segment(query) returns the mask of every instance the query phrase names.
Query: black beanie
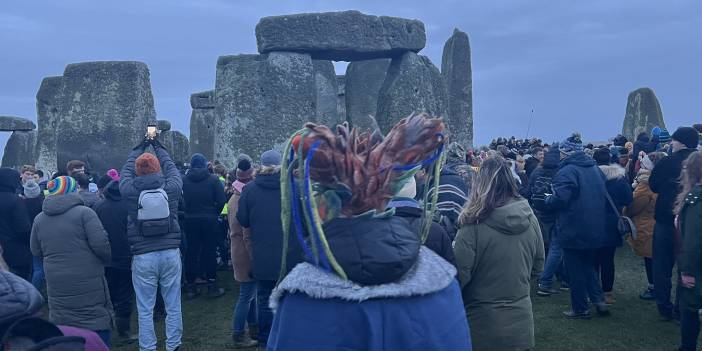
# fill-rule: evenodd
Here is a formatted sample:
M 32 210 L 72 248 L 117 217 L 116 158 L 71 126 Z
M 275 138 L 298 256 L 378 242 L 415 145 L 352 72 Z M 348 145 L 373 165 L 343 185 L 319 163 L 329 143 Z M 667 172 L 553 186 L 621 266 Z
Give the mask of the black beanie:
M 699 134 L 694 128 L 690 127 L 680 127 L 672 134 L 672 139 L 682 143 L 688 148 L 695 148 L 698 146 L 699 138 Z
M 595 150 L 593 154 L 593 158 L 597 164 L 598 165 L 609 165 L 610 163 L 611 157 L 611 153 L 609 148 L 603 147 Z

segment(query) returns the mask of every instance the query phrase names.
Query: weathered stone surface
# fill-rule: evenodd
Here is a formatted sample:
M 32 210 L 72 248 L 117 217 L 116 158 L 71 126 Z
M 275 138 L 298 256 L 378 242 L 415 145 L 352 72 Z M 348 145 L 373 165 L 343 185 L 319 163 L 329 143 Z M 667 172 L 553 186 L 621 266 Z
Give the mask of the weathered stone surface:
M 435 117 L 447 118 L 447 95 L 446 86 L 439 71 L 428 58 L 408 51 L 401 57 L 393 60 L 388 70 L 387 76 L 379 92 L 377 120 L 382 132 L 387 133 L 393 125 L 403 118 L 415 112 L 426 112 Z M 347 99 L 350 92 L 347 89 Z
M 643 132 L 650 133 L 655 126 L 659 126 L 665 129 L 665 124 L 661 108 L 657 98 L 653 90 L 649 88 L 641 88 L 629 93 L 627 102 L 626 113 L 623 124 L 622 133 L 628 140 L 634 140 L 639 133 Z
M 377 59 L 373 60 L 357 61 L 348 64 L 346 74 L 345 99 L 347 120 L 355 127 L 361 131 L 372 130 L 378 125 L 375 122 L 370 116 L 376 117 L 377 113 L 379 92 L 386 78 L 391 61 L 390 59 Z
M 310 13 L 265 17 L 260 20 L 256 27 L 256 34 L 259 53 L 285 51 L 307 53 L 316 59 L 343 61 L 363 60 L 384 57 L 394 57 L 406 51 L 418 52 L 426 45 L 426 37 L 424 25 L 421 21 L 393 17 L 365 15 L 357 11 L 344 11 L 342 12 Z
M 214 158 L 214 125 L 215 115 L 214 90 L 192 94 L 190 99 L 192 108 L 193 108 L 190 120 L 190 149 L 192 153 L 201 153 L 210 160 Z
M 162 132 L 169 131 L 171 130 L 171 125 L 170 121 L 166 120 L 157 120 L 156 125 L 157 123 L 157 129 Z
M 174 162 L 179 165 L 183 165 L 184 163 L 189 162 L 190 156 L 190 148 L 188 138 L 184 134 L 179 131 L 168 130 L 163 132 L 159 135 L 159 139 L 171 156 Z
M 447 118 L 451 139 L 460 143 L 466 146 L 472 146 L 473 140 L 472 86 L 471 56 L 469 39 L 466 33 L 455 29 L 452 36 L 448 39 L 444 46 L 442 61 L 441 73 L 447 87 L 448 97 L 448 114 Z
M 37 156 L 36 165 L 37 168 L 49 173 L 58 171 L 57 162 L 56 135 L 58 123 L 60 116 L 60 103 L 62 94 L 63 76 L 44 77 L 36 96 L 37 122 L 38 125 L 36 151 Z
M 344 75 L 336 75 L 337 83 L 337 109 L 339 116 L 341 122 L 347 121 L 346 107 L 345 88 L 345 84 L 346 84 Z
M 310 55 L 286 52 L 274 52 L 264 55 L 241 55 L 220 57 L 217 66 L 216 84 L 215 133 L 215 158 L 232 168 L 238 154 L 244 152 L 256 159 L 265 150 L 275 147 L 281 149 L 287 138 L 313 116 L 316 116 L 317 91 L 313 64 Z
M 148 67 L 144 63 L 124 61 L 106 61 L 71 64 L 66 67 L 63 76 L 62 98 L 60 104 L 60 120 L 58 124 L 56 142 L 59 167 L 72 159 L 84 160 L 93 171 L 104 172 L 109 169 L 122 167 L 130 151 L 144 136 L 149 121 L 156 121 Z
M 30 131 L 36 129 L 36 125 L 30 120 L 25 118 L 10 116 L 0 116 L 0 131 Z
M 338 107 L 338 84 L 333 64 L 330 60 L 313 60 L 315 83 L 317 91 L 316 102 L 316 122 L 333 127 L 342 122 L 339 114 Z
M 1 163 L 2 167 L 11 167 L 15 168 L 20 167 L 23 165 L 34 165 L 36 157 L 35 152 L 36 138 L 37 132 L 33 130 L 29 131 L 14 131 L 11 135 L 5 147 Z

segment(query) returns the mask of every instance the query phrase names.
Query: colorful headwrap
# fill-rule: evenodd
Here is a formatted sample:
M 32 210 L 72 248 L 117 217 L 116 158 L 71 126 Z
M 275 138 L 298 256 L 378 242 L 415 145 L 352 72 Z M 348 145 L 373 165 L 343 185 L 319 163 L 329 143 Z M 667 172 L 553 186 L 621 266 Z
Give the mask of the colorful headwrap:
M 52 180 L 47 183 L 47 187 L 48 195 L 52 196 L 55 195 L 62 195 L 72 193 L 77 191 L 77 183 L 75 179 L 71 177 L 67 176 L 61 176 Z

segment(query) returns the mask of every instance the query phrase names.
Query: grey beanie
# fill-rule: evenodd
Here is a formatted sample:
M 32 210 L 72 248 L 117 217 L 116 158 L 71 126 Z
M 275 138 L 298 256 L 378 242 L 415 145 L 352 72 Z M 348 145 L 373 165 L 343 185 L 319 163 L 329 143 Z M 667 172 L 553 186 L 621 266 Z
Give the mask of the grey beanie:
M 29 179 L 23 186 L 24 190 L 24 196 L 27 198 L 36 198 L 40 196 L 41 194 L 41 190 L 39 186 L 33 179 Z

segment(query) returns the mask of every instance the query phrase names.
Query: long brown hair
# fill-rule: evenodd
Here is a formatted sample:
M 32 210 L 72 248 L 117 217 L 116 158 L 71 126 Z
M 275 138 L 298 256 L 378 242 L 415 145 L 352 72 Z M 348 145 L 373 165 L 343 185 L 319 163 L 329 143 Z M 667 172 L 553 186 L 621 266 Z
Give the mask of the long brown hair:
M 459 222 L 461 226 L 480 222 L 488 217 L 494 209 L 504 206 L 508 201 L 519 197 L 518 187 L 510 169 L 508 162 L 501 157 L 491 157 L 484 161 L 477 176 L 475 177 L 468 202 L 460 215 Z
M 699 184 L 702 184 L 702 153 L 698 151 L 691 153 L 683 164 L 683 168 L 680 180 L 682 188 L 681 192 L 678 195 L 675 208 L 675 213 L 679 215 L 685 203 L 685 199 L 692 189 L 694 187 Z

